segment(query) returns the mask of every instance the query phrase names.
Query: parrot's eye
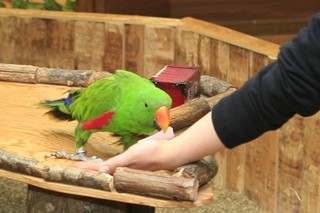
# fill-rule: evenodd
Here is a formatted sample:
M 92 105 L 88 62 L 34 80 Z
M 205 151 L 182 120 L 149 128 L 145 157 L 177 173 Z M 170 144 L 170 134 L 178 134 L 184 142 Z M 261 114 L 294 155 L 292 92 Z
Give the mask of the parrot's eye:
M 148 106 L 148 104 L 146 102 L 145 105 L 146 109 Z

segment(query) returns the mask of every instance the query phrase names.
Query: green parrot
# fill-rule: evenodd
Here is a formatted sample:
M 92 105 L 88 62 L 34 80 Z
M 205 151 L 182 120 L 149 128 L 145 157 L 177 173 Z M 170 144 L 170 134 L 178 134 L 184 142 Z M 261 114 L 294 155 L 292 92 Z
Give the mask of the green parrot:
M 127 149 L 141 138 L 157 129 L 161 129 L 165 132 L 169 125 L 170 115 L 169 110 L 172 104 L 172 100 L 168 94 L 154 85 L 150 80 L 143 78 L 132 72 L 123 70 L 117 70 L 114 75 L 98 80 L 86 88 L 75 90 L 70 90 L 67 98 L 50 101 L 45 101 L 40 104 L 51 109 L 46 114 L 60 120 L 77 120 L 78 123 L 75 129 L 75 134 L 76 146 L 77 152 L 73 155 L 80 156 L 79 160 L 85 160 L 81 156 L 86 155 L 84 147 L 91 135 L 96 132 L 104 131 L 111 132 L 121 137 L 120 143 Z M 77 157 L 73 157 L 61 156 L 61 157 L 70 159 L 71 158 L 77 160 Z M 57 156 L 61 155 L 61 153 L 53 156 Z

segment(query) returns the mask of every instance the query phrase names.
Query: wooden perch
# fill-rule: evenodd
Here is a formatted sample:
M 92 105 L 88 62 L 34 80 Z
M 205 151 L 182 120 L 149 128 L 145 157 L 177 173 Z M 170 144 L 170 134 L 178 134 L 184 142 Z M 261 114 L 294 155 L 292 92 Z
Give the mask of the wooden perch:
M 0 150 L 0 168 L 20 173 L 38 177 L 42 177 L 41 169 L 35 166 L 40 162 L 38 160 L 22 157 L 11 154 L 8 153 L 2 150 Z
M 210 107 L 207 102 L 205 98 L 201 98 L 194 99 L 184 104 L 170 110 L 171 117 L 170 120 L 170 126 L 176 131 L 188 126 L 189 126 L 198 120 L 210 111 Z
M 208 156 L 206 157 L 193 163 L 182 166 L 178 168 L 173 171 L 173 176 L 179 176 L 189 178 L 197 178 L 200 187 L 206 184 L 217 174 L 218 170 L 218 166 L 216 161 L 212 156 Z
M 233 87 L 234 89 L 234 86 L 227 82 L 226 82 L 214 77 L 206 75 L 202 75 L 201 77 L 200 84 L 200 93 L 204 95 L 210 97 L 223 93 L 228 90 L 228 89 Z
M 122 192 L 131 193 L 150 196 L 160 198 L 178 200 L 178 201 L 185 200 L 195 201 L 199 187 L 206 184 L 217 174 L 218 168 L 217 163 L 213 157 L 209 156 L 201 160 L 178 168 L 171 173 L 161 173 L 144 171 L 126 168 L 117 168 L 114 174 L 114 186 L 118 192 Z
M 93 82 L 101 78 L 106 77 L 113 74 L 105 71 L 97 72 L 93 70 L 70 70 L 55 68 L 42 68 L 34 66 L 26 65 L 8 64 L 4 64 L 0 63 L 0 80 L 9 82 L 30 83 L 38 83 L 58 85 L 74 86 L 78 86 L 85 87 L 89 85 Z
M 181 201 L 186 200 L 193 201 L 196 199 L 199 185 L 197 178 L 173 177 L 170 175 L 161 173 L 145 171 L 138 170 L 122 167 L 117 168 L 114 174 L 114 185 L 117 191 L 120 192 L 132 193 L 142 195 L 173 200 Z
M 61 167 L 45 166 L 42 170 L 42 176 L 44 180 L 69 184 L 88 187 L 93 188 L 100 189 L 108 191 L 115 191 L 114 187 L 113 186 L 113 178 L 112 176 L 102 172 L 100 172 L 85 170 L 73 167 Z
M 208 98 L 202 97 L 194 99 L 184 104 L 170 110 L 171 116 L 170 122 L 170 126 L 172 126 L 175 131 L 182 129 L 191 125 L 197 121 L 211 110 L 211 108 L 219 102 L 222 98 L 227 96 L 234 92 L 236 89 L 232 87 L 231 87 L 224 92 L 218 95 Z
M 73 167 L 61 167 L 42 165 L 42 162 L 37 160 L 18 156 L 8 153 L 4 151 L 0 150 L 0 168 L 19 173 L 33 176 L 42 178 L 47 181 L 51 181 L 70 184 L 74 185 L 83 186 L 99 189 L 110 191 L 114 191 L 113 184 L 113 177 L 101 172 L 84 170 Z
M 137 170 L 126 168 L 117 168 L 113 176 L 101 172 L 85 170 L 73 167 L 62 167 L 43 165 L 43 163 L 33 159 L 21 157 L 0 150 L 0 168 L 19 173 L 25 174 L 42 178 L 46 181 L 50 181 L 98 189 L 109 191 L 114 191 L 138 194 L 152 197 L 182 201 L 194 201 L 197 197 L 199 187 L 209 182 L 217 172 L 217 165 L 214 159 L 208 157 L 202 160 L 176 169 L 173 173 L 167 172 L 161 172 L 161 173 Z

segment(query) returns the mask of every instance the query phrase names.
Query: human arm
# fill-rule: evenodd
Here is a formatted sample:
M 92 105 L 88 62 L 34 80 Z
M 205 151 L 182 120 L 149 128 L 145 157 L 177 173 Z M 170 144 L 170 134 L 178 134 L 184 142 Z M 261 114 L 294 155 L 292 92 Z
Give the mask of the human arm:
M 303 116 L 309 116 L 319 111 L 320 105 L 320 14 L 317 14 L 311 19 L 308 27 L 301 30 L 296 38 L 284 45 L 281 49 L 277 60 L 273 63 L 261 69 L 259 73 L 248 81 L 244 86 L 218 103 L 213 110 L 213 122 L 219 137 L 228 148 L 232 148 L 241 144 L 251 141 L 266 131 L 278 129 L 285 123 L 295 114 L 299 114 Z
M 224 146 L 218 137 L 212 124 L 211 116 L 211 112 L 210 112 L 182 133 L 170 140 L 152 140 L 136 144 L 132 146 L 126 151 L 116 156 L 105 161 L 100 161 L 80 162 L 75 164 L 79 167 L 87 169 L 98 170 L 108 173 L 113 173 L 117 166 L 139 169 L 149 170 L 151 171 L 163 169 L 174 169 L 180 166 L 200 159 L 208 155 L 216 152 L 225 148 Z

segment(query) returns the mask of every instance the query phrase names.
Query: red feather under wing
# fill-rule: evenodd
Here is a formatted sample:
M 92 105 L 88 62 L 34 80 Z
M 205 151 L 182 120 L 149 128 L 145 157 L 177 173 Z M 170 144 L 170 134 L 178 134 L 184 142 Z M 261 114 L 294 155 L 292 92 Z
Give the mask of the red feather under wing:
M 114 114 L 114 112 L 112 111 L 108 111 L 100 116 L 91 120 L 87 121 L 82 124 L 82 129 L 85 130 L 89 130 L 100 129 L 109 124 Z

